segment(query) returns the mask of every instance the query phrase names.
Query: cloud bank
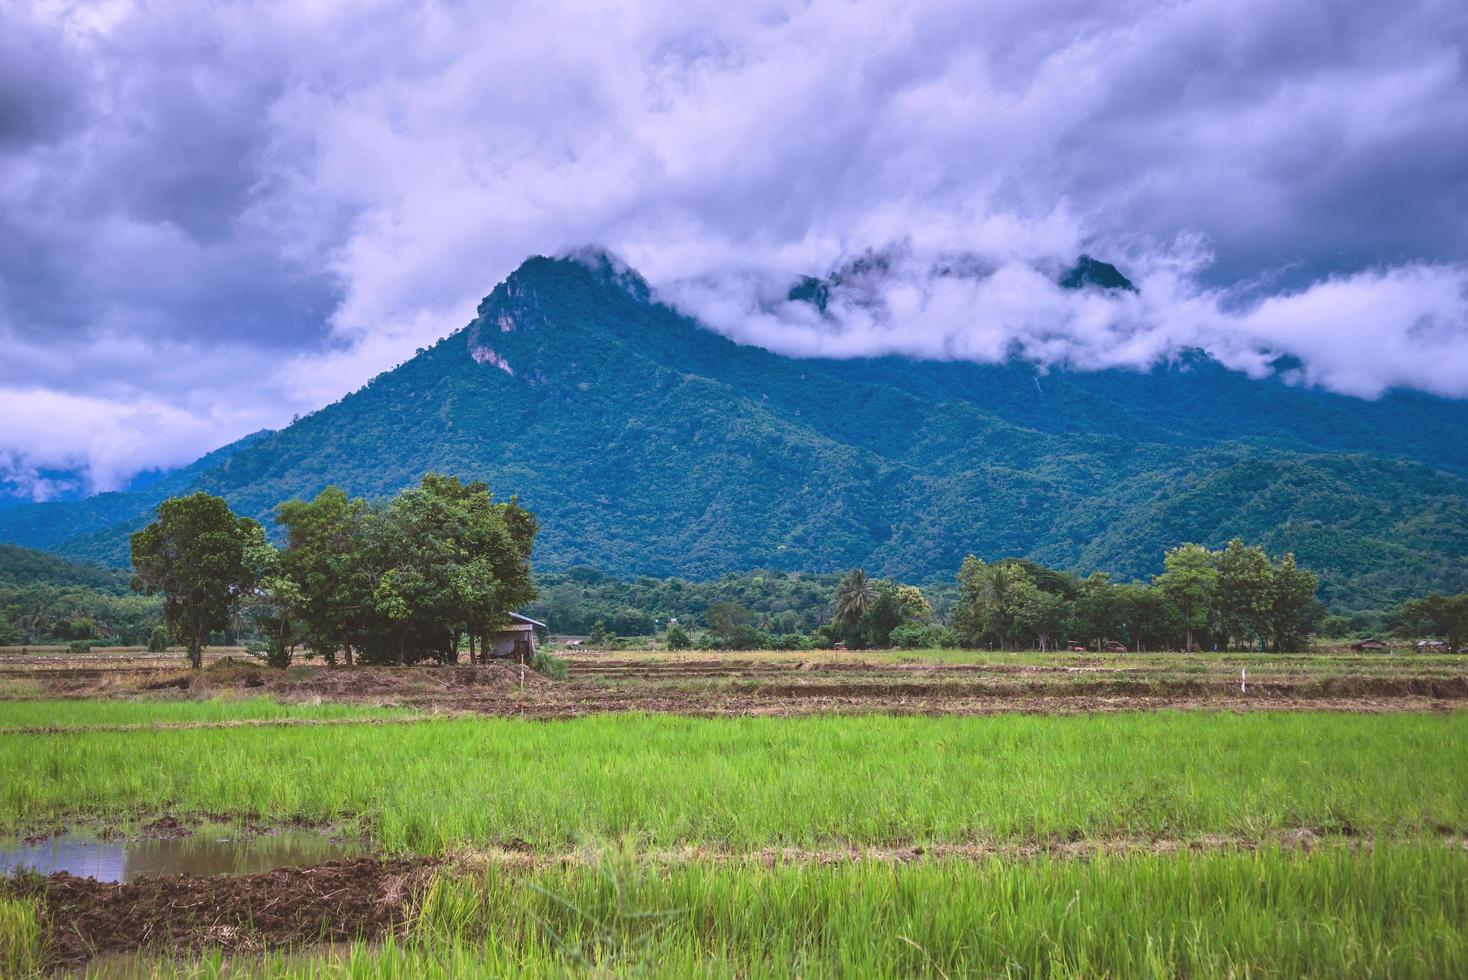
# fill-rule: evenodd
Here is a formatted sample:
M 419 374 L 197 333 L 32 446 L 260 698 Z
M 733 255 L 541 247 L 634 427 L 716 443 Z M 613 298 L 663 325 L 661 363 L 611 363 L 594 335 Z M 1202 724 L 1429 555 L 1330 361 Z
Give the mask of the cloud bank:
M 645 2 L 625 11 L 578 3 L 77 3 L 37 0 L 0 6 L 0 415 L 0 488 L 40 499 L 57 489 L 46 470 L 75 470 L 90 489 L 113 488 L 139 469 L 180 464 L 233 438 L 320 406 L 469 320 L 477 300 L 527 255 L 598 240 L 625 256 L 667 297 L 733 337 L 795 354 L 843 356 L 884 352 L 991 360 L 1017 355 L 1068 368 L 1142 367 L 1192 345 L 1256 374 L 1283 353 L 1299 359 L 1298 381 L 1369 398 L 1394 385 L 1468 397 L 1468 10 L 1460 2 L 1271 0 L 1168 2 Z M 871 248 L 895 257 L 885 275 L 838 292 L 825 318 L 782 297 L 795 276 L 839 269 Z M 1057 290 L 1054 276 L 1084 250 L 1119 264 L 1141 289 L 1125 296 Z

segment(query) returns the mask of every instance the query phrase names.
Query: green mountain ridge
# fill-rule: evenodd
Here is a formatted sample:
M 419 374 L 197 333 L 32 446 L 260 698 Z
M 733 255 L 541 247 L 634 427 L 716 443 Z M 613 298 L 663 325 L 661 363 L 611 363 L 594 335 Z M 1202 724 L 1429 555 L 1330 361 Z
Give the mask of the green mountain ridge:
M 1043 371 L 1031 365 L 917 361 L 893 357 L 849 360 L 795 359 L 735 343 L 656 301 L 642 278 L 604 253 L 583 252 L 570 259 L 530 258 L 481 302 L 474 322 L 335 403 L 277 432 L 259 433 L 137 493 L 104 495 L 77 502 L 18 506 L 0 513 L 0 538 L 97 563 L 124 563 L 128 536 L 162 497 L 196 487 L 223 495 L 238 511 L 267 521 L 276 503 L 335 484 L 366 497 L 388 496 L 432 469 L 485 480 L 501 495 L 517 494 L 543 521 L 535 562 L 546 571 L 587 564 L 621 575 L 710 577 L 753 568 L 821 572 L 861 565 L 873 573 L 923 581 L 952 577 L 964 555 L 1030 557 L 1049 564 L 1135 577 L 1158 570 L 1164 548 L 1188 539 L 1218 547 L 1236 533 L 1276 551 L 1292 550 L 1322 577 L 1322 594 L 1335 609 L 1376 608 L 1430 588 L 1468 588 L 1468 404 L 1399 391 L 1370 403 L 1232 372 L 1197 352 L 1145 372 Z M 1105 265 L 1092 262 L 1088 283 L 1115 289 Z

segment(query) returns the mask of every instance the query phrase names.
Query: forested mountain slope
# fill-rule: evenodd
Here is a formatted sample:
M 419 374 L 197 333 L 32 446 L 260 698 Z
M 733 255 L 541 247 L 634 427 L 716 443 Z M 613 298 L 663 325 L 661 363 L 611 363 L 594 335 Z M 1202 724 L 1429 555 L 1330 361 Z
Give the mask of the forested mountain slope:
M 388 496 L 432 469 L 485 480 L 501 495 L 515 494 L 543 520 L 536 565 L 547 570 L 587 564 L 619 574 L 711 576 L 752 567 L 820 572 L 858 565 L 910 581 L 952 577 L 965 554 L 1030 556 L 1045 563 L 1141 576 L 1159 569 L 1163 548 L 1188 539 L 1216 546 L 1237 533 L 1274 551 L 1291 550 L 1322 576 L 1322 595 L 1335 608 L 1374 608 L 1430 588 L 1468 588 L 1468 404 L 1400 393 L 1369 402 L 1242 376 L 1198 355 L 1144 374 L 1122 371 L 1041 373 L 1027 364 L 793 359 L 731 342 L 655 301 L 637 275 L 595 256 L 584 260 L 531 258 L 481 303 L 476 321 L 343 399 L 277 432 L 258 434 L 139 493 L 104 495 L 81 502 L 16 507 L 0 514 L 0 538 L 110 564 L 126 560 L 126 538 L 159 498 L 193 486 L 222 494 L 240 511 L 267 521 L 276 503 L 335 484 L 367 496 Z

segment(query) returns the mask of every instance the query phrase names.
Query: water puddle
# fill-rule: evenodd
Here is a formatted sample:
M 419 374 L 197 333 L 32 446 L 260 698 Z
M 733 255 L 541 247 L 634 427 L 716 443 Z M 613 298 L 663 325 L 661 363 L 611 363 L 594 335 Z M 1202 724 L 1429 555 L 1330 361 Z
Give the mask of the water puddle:
M 336 840 L 324 831 L 296 830 L 245 836 L 222 829 L 203 828 L 184 838 L 99 840 L 99 836 L 75 831 L 35 843 L 0 841 L 0 876 L 24 869 L 46 874 L 62 871 L 107 882 L 127 882 L 141 878 L 180 874 L 201 876 L 250 874 L 282 867 L 312 865 L 327 861 L 360 856 L 366 848 Z

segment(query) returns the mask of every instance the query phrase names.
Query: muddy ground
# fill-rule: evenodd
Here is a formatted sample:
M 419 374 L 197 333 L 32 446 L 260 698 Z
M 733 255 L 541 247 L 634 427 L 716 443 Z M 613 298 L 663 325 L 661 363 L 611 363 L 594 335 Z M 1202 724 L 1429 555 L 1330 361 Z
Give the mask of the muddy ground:
M 266 695 L 287 702 L 332 702 L 407 707 L 427 711 L 562 718 L 602 712 L 639 711 L 710 716 L 877 712 L 911 714 L 1063 713 L 1164 709 L 1399 711 L 1455 710 L 1468 706 L 1468 658 L 1256 657 L 1233 655 L 1108 657 L 1092 655 L 1023 658 L 975 655 L 973 662 L 947 663 L 895 656 L 764 654 L 629 655 L 588 653 L 569 655 L 567 679 L 555 682 L 512 664 L 349 668 L 304 664 L 279 672 L 248 661 L 217 657 L 200 672 L 187 671 L 151 655 L 109 654 L 71 662 L 64 657 L 0 656 L 0 686 L 14 696 L 54 698 L 106 697 L 176 699 Z
M 379 938 L 404 926 L 431 876 L 434 862 L 421 858 L 382 860 L 367 857 L 306 867 L 285 868 L 239 877 L 174 875 L 111 884 L 60 872 L 46 877 L 24 875 L 0 884 L 0 890 L 39 899 L 47 960 L 54 966 L 143 949 L 178 955 L 210 948 L 235 952 Z

